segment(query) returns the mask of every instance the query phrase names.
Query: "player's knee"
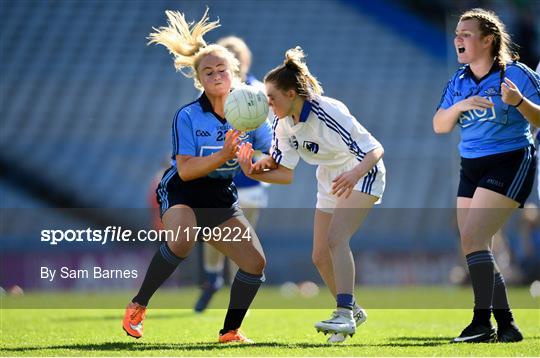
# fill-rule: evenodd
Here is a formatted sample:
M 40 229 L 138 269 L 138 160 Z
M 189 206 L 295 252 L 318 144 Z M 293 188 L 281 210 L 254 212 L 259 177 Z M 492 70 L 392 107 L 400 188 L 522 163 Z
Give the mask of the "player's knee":
M 194 242 L 186 241 L 168 241 L 167 244 L 173 253 L 177 256 L 183 258 L 188 257 L 194 245 Z
M 313 264 L 317 267 L 324 267 L 328 265 L 331 265 L 331 258 L 330 254 L 328 250 L 314 250 L 312 254 L 312 258 Z
M 475 236 L 465 231 L 461 234 L 461 244 L 462 252 L 466 255 L 472 252 L 489 249 L 489 244 L 488 246 L 489 239 L 487 240 L 482 239 L 481 237 Z
M 251 261 L 247 262 L 240 267 L 243 271 L 254 274 L 262 274 L 264 270 L 266 265 L 266 261 L 263 255 L 258 254 L 251 257 Z
M 328 245 L 330 252 L 343 247 L 346 246 L 348 247 L 348 242 L 350 241 L 342 237 L 333 235 L 330 235 L 328 241 Z

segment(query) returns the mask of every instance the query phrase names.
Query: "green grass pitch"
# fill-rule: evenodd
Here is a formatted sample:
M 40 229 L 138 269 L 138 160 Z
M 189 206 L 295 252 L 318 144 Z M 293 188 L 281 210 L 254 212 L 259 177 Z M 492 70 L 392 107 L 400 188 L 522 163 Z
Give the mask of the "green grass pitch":
M 459 308 L 450 309 L 434 308 L 388 308 L 375 304 L 376 297 L 383 294 L 379 289 L 361 289 L 356 296 L 367 298 L 368 322 L 359 328 L 355 336 L 342 344 L 326 344 L 326 337 L 313 328 L 313 322 L 328 317 L 332 309 L 330 295 L 325 291 L 313 299 L 297 299 L 292 301 L 314 307 L 309 309 L 287 308 L 286 299 L 280 298 L 277 288 L 265 288 L 257 299 L 257 307 L 267 307 L 251 309 L 242 327 L 245 333 L 257 343 L 250 345 L 224 345 L 216 343 L 218 331 L 221 327 L 225 312 L 222 308 L 209 310 L 202 314 L 195 314 L 189 307 L 197 295 L 194 289 L 164 290 L 156 295 L 156 301 L 168 297 L 179 302 L 188 302 L 183 309 L 163 308 L 150 309 L 145 322 L 145 336 L 137 341 L 125 335 L 120 326 L 124 308 L 88 309 L 14 309 L 13 301 L 49 300 L 53 296 L 40 294 L 28 294 L 22 297 L 4 297 L 0 314 L 0 356 L 7 356 L 537 356 L 540 352 L 540 312 L 537 299 L 534 304 L 514 310 L 514 315 L 525 336 L 524 342 L 509 344 L 495 343 L 487 344 L 449 344 L 451 340 L 471 319 L 471 309 Z M 114 296 L 127 302 L 131 293 L 95 294 L 91 296 L 94 302 Z M 395 297 L 411 295 L 414 289 L 384 289 L 384 293 Z M 511 291 L 509 296 L 517 301 L 532 300 L 525 289 Z M 445 288 L 420 289 L 423 298 L 428 290 L 434 295 L 448 296 Z M 54 295 L 56 302 L 72 300 L 80 295 L 66 293 Z M 227 289 L 218 294 L 214 307 L 227 299 Z M 471 297 L 466 288 L 450 294 L 456 297 Z

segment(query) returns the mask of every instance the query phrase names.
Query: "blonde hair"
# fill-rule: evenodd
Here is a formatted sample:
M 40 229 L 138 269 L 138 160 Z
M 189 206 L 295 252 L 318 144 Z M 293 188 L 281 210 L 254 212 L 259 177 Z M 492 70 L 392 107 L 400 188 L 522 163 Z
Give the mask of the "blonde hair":
M 305 55 L 301 47 L 297 46 L 297 47 L 290 49 L 286 52 L 283 64 L 273 69 L 265 76 L 264 81 L 274 83 L 277 88 L 283 91 L 294 89 L 298 95 L 305 99 L 311 99 L 316 95 L 320 95 L 323 93 L 323 89 L 318 81 L 310 72 L 304 60 Z
M 245 81 L 248 73 L 251 66 L 252 60 L 252 53 L 247 45 L 244 40 L 236 36 L 228 36 L 218 40 L 216 43 L 224 47 L 232 53 L 233 53 L 238 60 L 240 64 L 239 69 L 239 76 L 242 81 Z
M 222 57 L 228 62 L 229 68 L 234 75 L 237 76 L 239 63 L 232 53 L 222 46 L 215 44 L 208 45 L 203 37 L 208 32 L 220 26 L 219 20 L 209 22 L 208 12 L 209 10 L 207 7 L 205 12 L 201 19 L 196 23 L 188 23 L 185 19 L 184 14 L 178 11 L 167 10 L 165 13 L 168 19 L 167 26 L 157 28 L 153 27 L 154 32 L 150 33 L 148 39 L 148 44 L 160 44 L 167 48 L 174 57 L 174 67 L 185 76 L 194 79 L 194 84 L 196 88 L 203 90 L 198 74 L 198 68 L 200 63 L 205 56 L 212 54 Z
M 519 60 L 519 55 L 513 50 L 516 46 L 511 40 L 510 36 L 506 30 L 505 25 L 495 13 L 481 8 L 474 8 L 463 13 L 460 17 L 459 21 L 471 20 L 475 20 L 478 22 L 481 33 L 483 37 L 491 35 L 493 36 L 492 55 L 504 72 L 506 68 L 506 63 Z

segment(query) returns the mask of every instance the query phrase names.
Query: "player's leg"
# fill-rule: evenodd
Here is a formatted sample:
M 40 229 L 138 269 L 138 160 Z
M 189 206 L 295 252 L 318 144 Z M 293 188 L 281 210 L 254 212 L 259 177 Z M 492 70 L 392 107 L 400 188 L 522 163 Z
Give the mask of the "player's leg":
M 314 237 L 312 259 L 322 278 L 325 283 L 330 290 L 334 299 L 336 299 L 336 292 L 332 261 L 329 247 L 328 246 L 328 233 L 330 222 L 332 218 L 332 214 L 316 208 L 314 223 Z M 367 320 L 367 312 L 354 301 L 353 316 L 357 327 Z M 333 343 L 340 343 L 346 340 L 347 336 L 340 333 L 334 333 L 328 338 L 328 342 Z
M 238 265 L 239 269 L 231 286 L 230 299 L 227 313 L 225 318 L 223 327 L 220 331 L 220 342 L 226 342 L 235 341 L 252 342 L 239 332 L 239 330 L 246 313 L 254 298 L 257 293 L 260 286 L 264 281 L 264 268 L 266 264 L 266 259 L 257 235 L 247 220 L 244 216 L 237 216 L 229 219 L 218 227 L 225 233 L 231 228 L 233 235 L 228 238 L 236 241 L 214 241 L 208 242 Z
M 326 212 L 320 209 L 316 209 L 314 221 L 314 232 L 313 241 L 312 260 L 324 282 L 331 292 L 334 298 L 336 297 L 336 291 L 332 261 L 332 260 L 328 243 L 328 232 L 333 213 Z
M 266 208 L 268 204 L 268 194 L 264 185 L 261 183 L 255 186 L 246 188 L 238 188 L 238 199 L 239 205 L 252 228 L 257 228 L 262 208 Z M 229 259 L 229 282 L 233 282 L 239 266 L 233 261 Z
M 467 214 L 469 210 L 468 210 L 471 204 L 472 198 L 473 197 L 457 197 L 457 212 L 456 210 L 458 228 L 460 233 L 463 231 L 467 218 Z
M 492 237 L 504 224 L 512 213 L 519 205 L 516 201 L 496 192 L 478 186 L 470 203 L 468 211 L 460 232 L 462 249 L 467 261 L 469 269 L 475 300 L 473 320 L 460 336 L 454 339 L 454 342 L 475 342 L 490 341 L 495 338 L 495 330 L 490 323 L 491 309 L 493 297 L 495 264 L 490 248 Z
M 494 265 L 494 283 L 492 305 L 492 312 L 497 324 L 497 339 L 501 342 L 517 342 L 523 340 L 523 335 L 516 324 L 510 307 L 504 278 L 495 260 Z M 492 239 L 490 245 L 490 250 L 493 249 L 494 242 L 497 238 L 500 240 L 504 240 L 503 234 L 499 235 L 496 234 Z
M 354 260 L 350 248 L 349 243 L 352 236 L 362 224 L 369 211 L 378 199 L 377 197 L 354 190 L 348 198 L 339 198 L 331 220 L 328 235 L 328 243 L 332 259 L 336 292 L 337 310 L 329 320 L 319 322 L 315 325 L 318 330 L 327 331 L 335 333 L 354 334 L 356 326 L 355 320 L 353 316 L 353 308 L 355 303 L 354 294 L 354 278 L 355 273 Z
M 241 200 L 240 201 L 240 205 L 244 214 L 244 215 L 253 228 L 256 228 L 257 226 L 260 215 L 260 209 L 255 207 L 245 207 L 247 208 L 242 207 Z M 232 260 L 228 260 L 228 278 L 230 283 L 233 282 L 237 272 L 239 268 L 237 264 Z M 240 193 L 239 196 L 240 198 Z
M 188 256 L 195 243 L 195 232 L 190 229 L 197 225 L 194 211 L 186 205 L 175 205 L 167 210 L 162 218 L 164 226 L 164 230 L 170 230 L 175 233 L 178 232 L 180 235 L 177 240 L 168 241 L 161 243 L 148 268 L 144 279 L 139 291 L 129 304 L 126 310 L 123 323 L 123 327 L 127 334 L 136 338 L 140 338 L 143 334 L 143 321 L 145 317 L 146 307 L 150 299 L 155 292 L 174 271 L 179 264 Z M 178 228 L 189 228 L 189 231 L 178 230 Z
M 203 245 L 203 262 L 204 280 L 200 295 L 195 305 L 194 310 L 197 312 L 201 312 L 205 310 L 209 304 L 213 296 L 224 284 L 224 277 L 223 279 L 225 259 L 221 253 L 210 245 Z

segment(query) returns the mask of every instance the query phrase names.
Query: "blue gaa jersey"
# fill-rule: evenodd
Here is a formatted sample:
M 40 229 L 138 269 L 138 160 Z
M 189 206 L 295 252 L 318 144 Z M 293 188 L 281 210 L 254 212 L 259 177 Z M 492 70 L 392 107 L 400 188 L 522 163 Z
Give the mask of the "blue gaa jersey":
M 172 165 L 176 167 L 176 163 L 175 159 L 176 155 L 185 155 L 201 157 L 208 156 L 222 149 L 227 131 L 232 129 L 231 125 L 223 118 L 213 111 L 211 104 L 204 92 L 203 92 L 199 99 L 179 109 L 175 116 L 172 129 L 173 145 Z M 251 142 L 254 149 L 259 151 L 268 152 L 271 145 L 272 133 L 270 125 L 266 123 L 257 129 L 246 133 L 240 138 L 245 142 Z M 209 178 L 231 180 L 241 170 L 236 158 L 227 162 L 221 167 L 214 171 L 208 174 Z
M 499 66 L 495 63 L 487 75 L 478 81 L 474 76 L 468 65 L 464 66 L 457 71 L 447 85 L 438 108 L 447 109 L 456 103 L 472 96 L 480 96 L 486 98 L 494 103 L 494 107 L 484 110 L 472 110 L 461 113 L 457 123 L 461 128 L 461 141 L 459 145 L 460 155 L 465 158 L 475 158 L 519 149 L 534 143 L 529 123 L 518 110 L 502 101 L 500 88 L 501 84 L 501 74 Z M 540 105 L 540 77 L 524 64 L 517 62 L 507 64 L 504 76 L 508 78 L 518 87 L 522 94 L 532 102 Z

